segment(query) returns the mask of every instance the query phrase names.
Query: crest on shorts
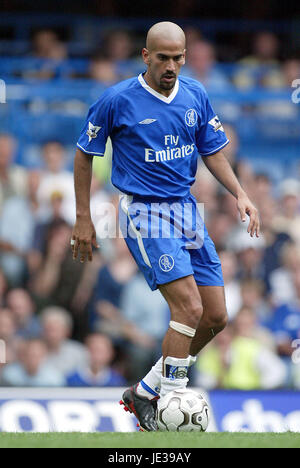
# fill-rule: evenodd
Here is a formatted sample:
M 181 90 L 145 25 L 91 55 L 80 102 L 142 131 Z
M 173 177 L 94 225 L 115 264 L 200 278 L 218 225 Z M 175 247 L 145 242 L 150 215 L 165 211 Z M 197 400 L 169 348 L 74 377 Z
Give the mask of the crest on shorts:
M 171 255 L 165 254 L 161 256 L 159 260 L 159 265 L 162 271 L 167 272 L 171 271 L 174 267 L 175 263 L 174 259 Z
M 186 112 L 185 117 L 185 121 L 188 126 L 191 127 L 195 126 L 197 122 L 198 118 L 198 117 L 197 113 L 195 109 L 190 109 Z

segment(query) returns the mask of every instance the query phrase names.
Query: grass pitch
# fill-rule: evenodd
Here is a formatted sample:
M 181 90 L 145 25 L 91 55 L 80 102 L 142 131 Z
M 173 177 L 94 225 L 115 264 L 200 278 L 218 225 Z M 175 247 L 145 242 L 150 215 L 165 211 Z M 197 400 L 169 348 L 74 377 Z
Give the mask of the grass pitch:
M 300 434 L 290 433 L 279 434 L 263 433 L 258 434 L 236 433 L 167 433 L 160 432 L 156 433 L 94 433 L 90 434 L 82 433 L 45 433 L 41 434 L 33 433 L 20 433 L 16 434 L 8 433 L 0 433 L 0 448 L 133 448 L 241 448 L 300 448 Z

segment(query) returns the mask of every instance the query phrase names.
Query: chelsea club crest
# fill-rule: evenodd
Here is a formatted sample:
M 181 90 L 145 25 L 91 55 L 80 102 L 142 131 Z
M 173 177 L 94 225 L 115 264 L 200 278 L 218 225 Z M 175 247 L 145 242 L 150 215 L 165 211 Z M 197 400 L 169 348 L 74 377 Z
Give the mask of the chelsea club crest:
M 195 126 L 197 122 L 198 118 L 197 112 L 193 109 L 190 109 L 186 112 L 185 117 L 185 121 L 188 126 L 191 127 Z
M 175 261 L 174 263 L 174 259 L 171 255 L 165 254 L 161 256 L 159 260 L 159 265 L 162 271 L 167 272 L 171 271 L 174 267 Z

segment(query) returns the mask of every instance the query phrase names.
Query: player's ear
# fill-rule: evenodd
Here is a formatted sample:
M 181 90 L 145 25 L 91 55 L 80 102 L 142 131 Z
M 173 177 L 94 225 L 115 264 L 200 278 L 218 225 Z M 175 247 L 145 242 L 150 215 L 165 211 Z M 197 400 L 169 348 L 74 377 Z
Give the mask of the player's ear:
M 186 49 L 184 49 L 183 54 L 183 58 L 182 65 L 185 65 L 186 61 Z
M 148 49 L 144 48 L 143 48 L 142 52 L 143 60 L 146 65 L 149 65 L 150 61 L 150 55 Z

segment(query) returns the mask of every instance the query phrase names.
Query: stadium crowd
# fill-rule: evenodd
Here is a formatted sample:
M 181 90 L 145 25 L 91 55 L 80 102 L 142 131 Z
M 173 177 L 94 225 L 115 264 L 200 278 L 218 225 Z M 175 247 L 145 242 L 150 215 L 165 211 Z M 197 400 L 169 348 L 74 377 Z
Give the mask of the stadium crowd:
M 94 262 L 86 264 L 73 261 L 70 246 L 72 228 L 75 218 L 75 204 L 72 173 L 67 163 L 66 148 L 58 141 L 47 141 L 40 149 L 41 164 L 37 167 L 23 168 L 13 162 L 18 146 L 18 136 L 4 133 L 0 137 L 0 339 L 6 343 L 6 364 L 0 364 L 0 385 L 5 386 L 121 386 L 139 380 L 160 355 L 161 342 L 169 322 L 169 310 L 159 292 L 151 292 L 135 264 L 122 238 L 99 239 L 100 249 L 94 252 Z M 287 387 L 300 389 L 300 365 L 292 359 L 300 333 L 300 166 L 292 179 L 272 180 L 267 171 L 255 172 L 250 161 L 240 155 L 239 138 L 233 126 L 224 125 L 230 141 L 226 154 L 242 184 L 259 209 L 262 222 L 262 236 L 252 240 L 239 220 L 235 199 L 220 186 L 200 161 L 196 183 L 192 190 L 199 203 L 203 203 L 207 228 L 217 247 L 222 263 L 230 325 L 201 354 L 191 373 L 191 382 L 206 388 L 267 389 Z M 293 80 L 300 77 L 300 60 L 293 57 L 280 61 L 280 43 L 274 34 L 262 32 L 254 37 L 252 54 L 241 59 L 230 77 L 219 68 L 215 46 L 204 38 L 195 28 L 189 28 L 187 34 L 189 55 L 184 73 L 201 81 L 207 87 L 215 90 L 242 89 L 251 87 L 282 88 L 290 87 Z M 83 79 L 89 78 L 108 85 L 133 75 L 136 63 L 134 43 L 127 31 L 119 31 L 106 37 L 100 50 L 95 51 Z M 59 76 L 78 78 L 67 66 L 68 49 L 53 30 L 42 30 L 34 36 L 31 55 L 46 60 L 39 69 L 27 70 L 23 78 L 53 79 Z M 119 195 L 109 182 L 111 150 L 108 144 L 105 162 L 95 168 L 91 191 L 91 208 L 98 235 L 103 228 L 100 206 L 117 208 Z
M 275 33 L 268 31 L 260 31 L 253 35 L 252 39 L 243 40 L 242 45 L 236 44 L 227 48 L 218 46 L 203 35 L 200 30 L 192 26 L 187 26 L 185 30 L 187 38 L 187 61 L 183 73 L 195 78 L 202 82 L 206 88 L 216 91 L 222 91 L 235 88 L 244 90 L 259 87 L 270 89 L 284 89 L 290 87 L 293 81 L 299 77 L 300 67 L 299 52 L 295 46 L 286 51 L 285 43 Z M 143 46 L 143 39 L 125 29 L 121 29 L 105 32 L 97 38 L 93 44 L 88 46 L 84 54 L 87 59 L 86 66 L 80 69 L 72 66 L 73 53 L 71 53 L 68 42 L 62 40 L 59 34 L 55 30 L 47 29 L 36 30 L 33 35 L 31 44 L 27 51 L 27 58 L 38 59 L 23 71 L 19 70 L 15 75 L 27 79 L 51 80 L 56 79 L 90 79 L 106 85 L 111 85 L 123 79 L 130 78 L 143 68 L 140 51 Z M 225 63 L 235 66 L 224 67 Z

